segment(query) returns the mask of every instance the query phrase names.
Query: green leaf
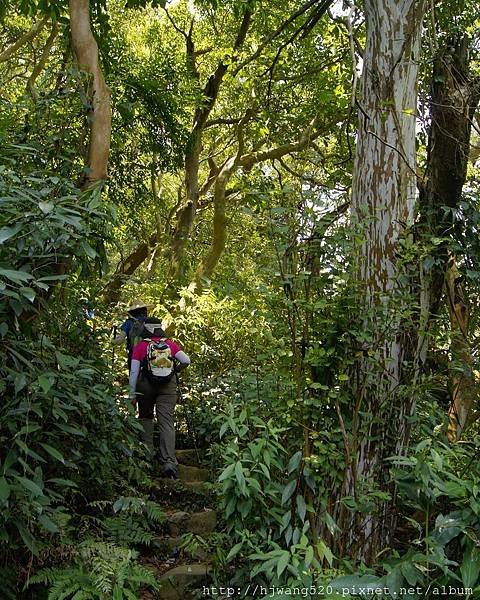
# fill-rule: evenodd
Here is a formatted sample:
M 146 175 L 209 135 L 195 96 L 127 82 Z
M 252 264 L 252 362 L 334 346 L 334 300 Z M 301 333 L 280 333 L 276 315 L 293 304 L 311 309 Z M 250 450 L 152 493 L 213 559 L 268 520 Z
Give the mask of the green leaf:
M 39 518 L 39 522 L 45 530 L 46 530 L 52 533 L 57 533 L 59 530 L 58 526 L 46 515 L 42 514 Z
M 38 554 L 38 550 L 34 538 L 28 530 L 24 526 L 18 523 L 16 525 L 20 535 L 25 544 L 28 548 L 34 555 Z
M 265 464 L 264 463 L 260 463 L 259 465 L 262 471 L 269 481 L 270 479 L 271 481 L 271 476 L 269 470 Z
M 45 443 L 40 443 L 40 444 L 50 455 L 58 460 L 63 464 L 65 463 L 65 459 L 63 455 L 55 448 Z
M 82 240 L 81 245 L 82 248 L 87 256 L 93 259 L 94 258 L 98 256 L 97 252 L 84 240 Z
M 309 567 L 313 560 L 314 556 L 314 550 L 312 546 L 309 546 L 306 551 L 305 556 L 305 563 L 307 568 Z
M 302 522 L 306 521 L 305 520 L 306 512 L 306 504 L 303 495 L 299 494 L 296 498 L 297 510 L 299 516 Z
M 26 282 L 31 279 L 32 279 L 32 275 L 23 271 L 20 271 L 0 268 L 0 276 L 4 277 L 16 283 Z
M 219 437 L 222 438 L 224 434 L 225 434 L 229 427 L 229 425 L 228 421 L 225 421 L 220 428 Z
M 236 556 L 243 546 L 243 542 L 238 542 L 240 543 L 235 544 L 228 554 L 226 558 L 227 563 L 228 562 L 235 556 Z
M 396 569 L 392 570 L 389 574 L 385 576 L 385 586 L 389 589 L 391 597 L 396 598 L 400 593 L 400 589 L 404 584 L 404 578 L 400 571 L 397 567 Z
M 435 524 L 435 528 L 432 534 L 433 539 L 439 544 L 444 546 L 461 533 L 466 524 L 464 521 L 450 514 L 445 516 L 441 514 L 436 518 Z
M 328 512 L 325 512 L 325 522 L 330 533 L 333 535 L 337 532 L 341 531 L 336 522 Z
M 281 504 L 283 505 L 290 499 L 293 494 L 296 487 L 297 481 L 295 480 L 291 480 L 285 487 L 282 494 Z
M 0 244 L 4 243 L 4 242 L 12 237 L 18 233 L 22 227 L 21 224 L 18 224 L 12 227 L 4 227 L 0 229 Z
M 44 495 L 42 490 L 35 482 L 24 477 L 18 476 L 19 475 L 14 475 L 14 476 L 24 488 L 30 491 L 34 496 L 35 497 Z
M 76 435 L 81 437 L 85 437 L 85 432 L 77 428 L 69 426 L 64 424 L 58 423 L 57 426 L 60 429 L 66 432 L 67 433 L 71 433 L 72 435 Z
M 128 506 L 128 502 L 126 505 L 125 500 L 122 496 L 121 498 L 117 499 L 113 505 L 113 509 L 114 513 L 116 513 L 120 511 L 125 507 Z
M 15 390 L 15 394 L 17 394 L 27 385 L 27 381 L 25 375 L 22 373 L 20 373 L 15 376 L 14 385 Z
M 322 560 L 326 559 L 330 566 L 332 566 L 334 557 L 332 552 L 330 549 L 323 540 L 319 540 L 317 544 L 317 551 L 319 556 Z
M 55 275 L 53 276 L 45 276 L 38 279 L 38 281 L 47 282 L 62 280 L 64 280 L 68 278 L 68 275 Z
M 0 501 L 1 503 L 5 503 L 8 499 L 9 495 L 10 495 L 11 487 L 6 480 L 5 477 L 0 477 Z
M 403 575 L 407 581 L 409 585 L 414 586 L 420 581 L 421 575 L 417 568 L 413 564 L 409 562 L 403 562 L 400 566 L 401 571 Z
M 218 479 L 219 482 L 223 481 L 228 478 L 233 474 L 235 468 L 235 464 L 233 463 L 226 467 L 220 475 Z
M 5 474 L 15 463 L 17 459 L 17 457 L 16 453 L 11 450 L 9 450 L 3 462 L 2 467 L 2 473 Z
M 44 393 L 48 392 L 52 386 L 53 383 L 52 378 L 44 374 L 43 374 L 38 377 L 38 382 Z
M 288 474 L 292 473 L 292 472 L 298 468 L 302 460 L 303 454 L 304 453 L 300 450 L 294 454 L 289 461 L 287 469 L 288 469 Z
M 22 287 L 19 289 L 19 293 L 23 295 L 25 297 L 31 302 L 33 302 L 36 296 L 36 292 L 30 287 Z
M 246 493 L 246 484 L 241 461 L 238 461 L 235 465 L 235 474 L 240 490 L 242 493 Z
M 60 478 L 52 478 L 47 480 L 48 483 L 54 483 L 62 487 L 70 487 L 75 488 L 73 487 L 78 487 L 76 483 L 70 480 L 68 480 Z
M 39 455 L 33 450 L 27 446 L 27 444 L 21 439 L 17 437 L 16 439 L 15 437 L 15 444 L 27 455 L 31 457 L 40 462 L 41 462 L 45 463 L 46 461 Z
M 290 562 L 291 556 L 290 552 L 286 551 L 284 551 L 280 557 L 280 558 L 277 563 L 277 576 L 280 577 L 280 576 L 286 568 L 289 562 Z
M 21 436 L 25 434 L 29 434 L 40 429 L 41 429 L 41 425 L 39 423 L 31 422 L 25 425 L 17 432 L 16 436 Z
M 54 204 L 49 202 L 40 201 L 38 204 L 39 207 L 41 211 L 45 214 L 49 214 L 54 208 Z
M 465 554 L 460 570 L 462 577 L 462 582 L 465 587 L 473 587 L 477 583 L 480 572 L 480 549 L 471 543 Z

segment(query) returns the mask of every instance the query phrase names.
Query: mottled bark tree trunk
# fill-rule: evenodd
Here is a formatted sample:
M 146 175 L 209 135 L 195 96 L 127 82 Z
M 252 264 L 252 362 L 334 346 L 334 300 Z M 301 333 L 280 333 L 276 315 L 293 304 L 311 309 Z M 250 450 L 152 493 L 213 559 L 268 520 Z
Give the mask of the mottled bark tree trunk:
M 359 277 L 363 285 L 364 325 L 371 338 L 367 348 L 369 356 L 360 361 L 354 391 L 356 402 L 352 423 L 352 467 L 347 470 L 344 493 L 357 499 L 370 488 L 387 490 L 385 457 L 403 452 L 408 442 L 409 431 L 407 421 L 413 409 L 413 399 L 398 393 L 404 377 L 404 365 L 407 358 L 407 343 L 401 327 L 399 312 L 398 260 L 399 244 L 406 227 L 412 223 L 416 188 L 415 123 L 420 36 L 424 10 L 424 0 L 367 0 L 365 6 L 367 25 L 367 40 L 364 57 L 362 95 L 352 191 L 352 218 L 364 227 L 364 241 L 359 253 Z M 371 562 L 382 548 L 390 543 L 394 518 L 388 501 L 378 501 L 376 508 L 352 513 L 345 510 L 341 516 L 347 537 L 346 544 L 356 558 Z

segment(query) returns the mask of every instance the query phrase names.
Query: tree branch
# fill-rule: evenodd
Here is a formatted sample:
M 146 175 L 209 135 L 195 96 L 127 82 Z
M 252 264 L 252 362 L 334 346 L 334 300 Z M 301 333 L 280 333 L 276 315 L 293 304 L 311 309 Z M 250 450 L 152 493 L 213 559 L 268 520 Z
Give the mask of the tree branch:
M 27 89 L 35 101 L 38 96 L 35 87 L 35 83 L 40 74 L 44 70 L 53 45 L 59 31 L 59 27 L 58 23 L 54 23 L 51 31 L 41 55 L 32 72 L 27 82 Z
M 200 156 L 202 149 L 202 135 L 208 119 L 215 105 L 223 78 L 228 69 L 228 65 L 221 60 L 215 71 L 209 78 L 203 89 L 203 94 L 205 101 L 195 112 L 193 124 L 185 158 L 185 187 L 186 195 L 185 204 L 179 212 L 177 227 L 174 234 L 172 246 L 172 266 L 174 277 L 178 280 L 183 276 L 183 257 L 185 245 L 188 238 L 195 218 L 199 195 L 199 176 Z M 244 42 L 251 22 L 252 14 L 251 10 L 246 10 L 237 33 L 233 49 L 238 50 Z M 195 52 L 190 30 L 187 39 L 187 53 L 192 59 Z M 194 62 L 192 67 L 196 70 Z
M 211 120 L 210 120 L 206 122 L 205 127 L 206 128 L 218 125 L 235 125 L 239 123 L 241 119 L 239 118 L 219 118 Z
M 33 25 L 30 30 L 21 36 L 19 38 L 15 43 L 5 49 L 0 55 L 0 63 L 6 61 L 20 48 L 38 35 L 48 21 L 47 16 Z
M 253 152 L 243 155 L 239 160 L 239 165 L 243 167 L 246 171 L 250 170 L 256 164 L 267 160 L 278 159 L 287 154 L 300 151 L 307 147 L 311 141 L 317 138 L 321 132 L 320 130 L 315 131 L 315 130 L 319 123 L 319 118 L 315 117 L 301 135 L 298 141 L 294 142 L 290 142 L 277 147 L 266 150 Z
M 306 12 L 320 0 L 309 0 L 298 9 L 287 19 L 272 33 L 268 36 L 264 40 L 253 54 L 239 65 L 237 67 L 233 73 L 234 77 L 246 66 L 258 58 L 267 46 L 287 28 L 292 23 Z

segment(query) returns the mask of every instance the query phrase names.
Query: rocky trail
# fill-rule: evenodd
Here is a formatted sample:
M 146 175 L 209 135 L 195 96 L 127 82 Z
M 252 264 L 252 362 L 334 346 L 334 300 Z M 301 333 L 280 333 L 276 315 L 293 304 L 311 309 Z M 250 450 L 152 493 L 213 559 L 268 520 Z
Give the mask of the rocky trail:
M 217 514 L 213 507 L 214 499 L 210 488 L 211 472 L 199 463 L 198 455 L 195 450 L 177 450 L 177 459 L 179 463 L 179 480 L 173 480 L 154 477 L 155 485 L 151 492 L 151 498 L 164 507 L 166 518 L 162 531 L 149 548 L 144 550 L 140 558 L 143 565 L 153 570 L 159 585 L 159 591 L 142 591 L 141 600 L 187 600 L 200 597 L 203 586 L 208 584 L 209 563 L 208 538 L 215 532 L 217 525 Z

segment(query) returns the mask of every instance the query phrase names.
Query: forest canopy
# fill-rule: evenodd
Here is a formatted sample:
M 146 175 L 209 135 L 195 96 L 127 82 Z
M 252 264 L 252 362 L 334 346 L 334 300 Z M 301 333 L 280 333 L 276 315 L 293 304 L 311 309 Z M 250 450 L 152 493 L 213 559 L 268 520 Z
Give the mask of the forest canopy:
M 86 599 L 163 598 L 156 553 L 170 515 L 173 492 L 166 492 L 140 438 L 142 426 L 128 398 L 127 352 L 111 344 L 132 305 L 143 302 L 192 359 L 180 382 L 181 399 L 176 408 L 177 448 L 195 448 L 210 476 L 208 507 L 217 511 L 217 530 L 209 537 L 184 532 L 182 557 L 202 547 L 210 586 L 264 586 L 272 598 L 288 590 L 313 588 L 312 597 L 351 598 L 373 593 L 393 599 L 411 587 L 408 597 L 476 597 L 480 593 L 479 406 L 479 324 L 480 11 L 472 0 L 367 0 L 358 4 L 328 0 L 152 0 L 5 0 L 0 3 L 0 393 L 0 564 L 5 598 Z M 185 507 L 203 501 L 184 491 Z

